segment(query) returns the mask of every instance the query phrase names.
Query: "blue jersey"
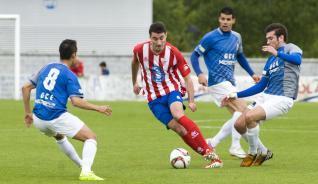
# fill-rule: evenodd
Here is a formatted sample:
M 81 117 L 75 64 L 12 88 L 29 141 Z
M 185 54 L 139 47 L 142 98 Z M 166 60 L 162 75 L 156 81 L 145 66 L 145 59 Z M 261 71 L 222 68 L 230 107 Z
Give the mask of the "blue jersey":
M 217 84 L 224 81 L 228 81 L 235 85 L 234 74 L 234 66 L 237 61 L 237 55 L 244 52 L 243 51 L 241 37 L 239 33 L 233 31 L 227 32 L 223 32 L 218 28 L 206 34 L 200 42 L 200 44 L 194 50 L 202 56 L 203 56 L 208 70 L 208 84 L 209 86 Z
M 270 56 L 267 61 L 263 71 L 263 76 L 268 78 L 268 82 L 267 87 L 264 92 L 268 94 L 283 96 L 289 97 L 295 99 L 297 98 L 299 77 L 301 60 L 302 50 L 297 46 L 293 44 L 289 43 L 290 44 L 285 44 L 277 50 L 278 52 L 278 57 Z M 291 57 L 291 61 L 287 61 L 290 59 L 287 57 Z
M 78 81 L 78 79 L 75 75 L 67 66 L 62 63 L 52 63 L 45 66 L 38 72 L 31 77 L 30 81 L 36 88 L 35 107 L 34 105 L 33 113 L 39 118 L 46 121 L 55 119 L 59 117 L 62 113 L 66 112 L 66 105 L 69 97 L 76 96 L 83 97 L 82 90 Z
M 264 93 L 273 95 L 284 96 L 295 99 L 297 98 L 300 67 L 302 60 L 302 50 L 297 46 L 293 44 L 289 43 L 290 44 L 284 44 L 277 50 L 278 52 L 276 57 L 272 55 L 268 59 L 265 65 L 263 72 L 263 76 L 259 82 L 253 86 L 237 93 L 237 96 L 240 98 L 251 96 L 261 92 L 265 89 Z

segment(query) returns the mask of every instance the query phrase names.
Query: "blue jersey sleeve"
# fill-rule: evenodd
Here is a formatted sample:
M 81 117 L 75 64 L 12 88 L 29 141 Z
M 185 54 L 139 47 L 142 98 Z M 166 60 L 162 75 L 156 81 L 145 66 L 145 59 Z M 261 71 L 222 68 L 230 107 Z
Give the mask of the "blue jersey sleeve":
M 72 73 L 70 73 L 71 71 L 68 73 L 67 84 L 67 92 L 70 97 L 75 96 L 77 96 L 83 98 L 83 93 L 77 77 Z
M 191 61 L 192 67 L 194 70 L 197 76 L 202 73 L 201 68 L 200 70 L 199 59 L 200 56 L 198 52 L 194 51 L 193 52 L 190 59 Z
M 29 82 L 31 82 L 33 86 L 37 87 L 35 86 L 37 86 L 38 79 L 41 71 L 45 69 L 48 65 L 41 67 L 39 70 L 34 73 L 29 77 L 28 78 Z
M 242 68 L 251 76 L 255 75 L 254 74 L 254 73 L 247 60 L 244 54 L 242 53 L 238 53 L 237 55 L 237 59 Z
M 302 56 L 300 53 L 295 53 L 287 54 L 282 52 L 278 52 L 277 54 L 277 58 L 278 57 L 286 61 L 296 65 L 300 65 L 301 64 Z
M 268 77 L 264 76 L 263 76 L 261 80 L 259 81 L 261 82 L 259 82 L 253 86 L 245 90 L 241 91 L 237 93 L 237 97 L 240 98 L 251 96 L 252 96 L 263 91 L 266 87 L 269 81 Z
M 198 44 L 194 50 L 201 56 L 204 55 L 211 49 L 210 46 L 210 45 L 214 43 L 212 43 L 213 39 L 212 41 L 211 36 L 210 34 L 212 33 L 207 33 L 202 39 L 199 44 L 199 46 Z

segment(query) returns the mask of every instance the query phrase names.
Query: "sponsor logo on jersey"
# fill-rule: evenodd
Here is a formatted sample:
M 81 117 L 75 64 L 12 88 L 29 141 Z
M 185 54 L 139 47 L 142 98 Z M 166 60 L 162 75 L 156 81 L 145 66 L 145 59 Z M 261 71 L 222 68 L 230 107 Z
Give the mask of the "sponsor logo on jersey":
M 50 102 L 40 99 L 36 99 L 35 102 L 37 104 L 41 104 L 45 106 L 51 108 L 53 108 L 57 105 L 54 103 Z
M 219 60 L 219 64 L 228 65 L 234 65 L 235 63 L 235 61 L 231 60 Z
M 151 70 L 152 80 L 155 82 L 162 82 L 164 80 L 165 74 L 163 70 L 158 66 L 153 66 Z
M 273 61 L 273 64 L 272 62 L 269 68 L 269 74 L 271 74 L 278 71 L 280 69 L 279 66 L 279 60 L 277 59 Z

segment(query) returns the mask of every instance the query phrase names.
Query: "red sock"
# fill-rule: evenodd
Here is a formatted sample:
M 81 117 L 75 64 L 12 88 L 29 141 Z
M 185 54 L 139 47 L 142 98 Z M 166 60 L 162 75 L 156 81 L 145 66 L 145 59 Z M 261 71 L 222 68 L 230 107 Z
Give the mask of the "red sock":
M 206 152 L 207 151 L 212 149 L 207 144 L 200 130 L 197 126 L 192 120 L 185 116 L 183 116 L 177 121 L 187 130 L 187 134 L 182 137 L 183 139 L 193 150 L 202 155 L 204 155 Z

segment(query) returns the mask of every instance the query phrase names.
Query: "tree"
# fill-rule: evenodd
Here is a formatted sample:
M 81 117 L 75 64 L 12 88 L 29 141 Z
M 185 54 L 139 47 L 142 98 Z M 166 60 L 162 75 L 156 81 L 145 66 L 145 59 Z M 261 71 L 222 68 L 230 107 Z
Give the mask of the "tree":
M 318 24 L 314 23 L 318 20 L 318 13 L 316 13 L 316 7 L 318 7 L 318 1 L 314 0 L 265 0 L 263 1 L 255 0 L 176 0 L 172 1 L 164 0 L 154 0 L 154 21 L 160 20 L 164 22 L 168 28 L 169 34 L 168 39 L 181 50 L 187 52 L 191 52 L 198 43 L 201 37 L 212 29 L 218 26 L 217 18 L 219 10 L 225 6 L 229 6 L 233 8 L 237 15 L 237 20 L 234 29 L 242 35 L 244 46 L 244 51 L 248 57 L 261 57 L 260 47 L 265 43 L 264 28 L 269 24 L 275 22 L 280 22 L 287 26 L 289 33 L 289 41 L 298 45 L 304 50 L 304 57 L 318 57 L 318 41 L 317 37 L 318 33 Z

